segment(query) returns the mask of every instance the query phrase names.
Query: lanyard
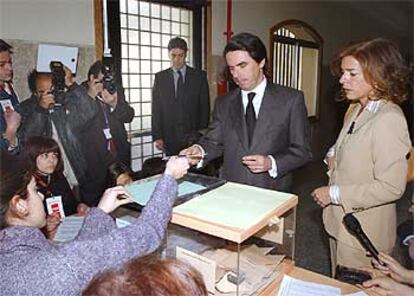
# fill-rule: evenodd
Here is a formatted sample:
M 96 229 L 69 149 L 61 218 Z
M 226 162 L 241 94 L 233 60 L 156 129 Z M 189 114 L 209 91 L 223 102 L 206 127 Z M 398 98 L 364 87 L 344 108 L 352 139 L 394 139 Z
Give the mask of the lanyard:
M 41 178 L 42 177 L 36 174 L 33 174 L 34 177 L 36 181 L 37 186 L 38 186 L 45 190 L 46 192 L 45 194 L 47 198 L 48 197 L 54 196 L 53 195 L 50 188 L 50 175 L 46 177 L 48 177 L 48 183 L 47 183 Z

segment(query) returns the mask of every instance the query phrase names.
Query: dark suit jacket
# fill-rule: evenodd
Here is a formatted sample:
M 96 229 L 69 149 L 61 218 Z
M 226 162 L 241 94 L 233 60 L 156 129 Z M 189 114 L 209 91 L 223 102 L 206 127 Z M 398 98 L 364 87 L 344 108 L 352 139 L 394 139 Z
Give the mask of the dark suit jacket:
M 290 173 L 295 169 L 305 164 L 311 159 L 310 138 L 310 133 L 306 110 L 304 102 L 303 93 L 292 89 L 272 84 L 268 81 L 256 123 L 251 146 L 248 145 L 247 131 L 240 89 L 235 90 L 216 100 L 212 121 L 206 134 L 198 143 L 207 151 L 206 162 L 223 155 L 222 177 L 227 180 L 255 186 L 283 191 L 289 190 L 292 182 Z M 241 157 L 254 154 L 272 155 L 276 161 L 278 176 L 274 179 L 267 172 L 255 174 L 242 164 Z
M 210 109 L 209 104 L 209 95 L 208 84 L 205 72 L 186 66 L 186 71 L 184 85 L 184 97 L 178 101 L 175 97 L 175 91 L 173 73 L 172 67 L 157 73 L 155 77 L 152 96 L 152 136 L 154 141 L 160 139 L 164 141 L 167 155 L 177 154 L 182 149 L 198 140 L 198 131 L 208 127 Z

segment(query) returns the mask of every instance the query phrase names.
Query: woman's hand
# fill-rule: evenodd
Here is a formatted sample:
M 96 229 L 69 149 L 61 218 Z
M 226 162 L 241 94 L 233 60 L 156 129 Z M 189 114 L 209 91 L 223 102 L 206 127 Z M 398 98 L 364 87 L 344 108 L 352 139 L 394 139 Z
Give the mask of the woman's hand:
M 381 276 L 365 282 L 362 284 L 366 288 L 372 288 L 372 290 L 380 295 L 393 296 L 401 296 L 414 295 L 414 289 L 404 284 L 398 282 L 386 276 Z
M 311 195 L 316 203 L 321 207 L 323 208 L 330 204 L 331 202 L 331 197 L 329 191 L 329 186 L 324 186 L 316 189 L 311 193 Z
M 379 255 L 379 259 L 386 264 L 385 266 L 381 265 L 377 260 L 373 259 L 372 258 L 372 262 L 375 268 L 399 282 L 410 284 L 414 284 L 414 270 L 409 270 L 405 268 L 393 258 L 386 254 L 381 252 Z
M 120 206 L 129 203 L 133 202 L 132 198 L 130 196 L 122 186 L 118 186 L 116 187 L 110 188 L 106 190 L 102 196 L 100 201 L 98 205 L 98 208 L 109 214 Z
M 168 160 L 164 174 L 173 176 L 175 179 L 179 179 L 183 177 L 187 172 L 190 166 L 187 157 L 181 157 L 173 156 Z
M 325 159 L 327 163 L 328 169 L 329 170 L 330 170 L 334 169 L 335 165 L 336 157 L 334 156 L 329 156 L 331 157 L 326 157 Z
M 46 219 L 46 224 L 45 229 L 47 238 L 49 239 L 53 239 L 57 231 L 58 226 L 60 225 L 61 221 L 59 217 L 59 214 L 55 213 L 51 215 L 48 215 Z

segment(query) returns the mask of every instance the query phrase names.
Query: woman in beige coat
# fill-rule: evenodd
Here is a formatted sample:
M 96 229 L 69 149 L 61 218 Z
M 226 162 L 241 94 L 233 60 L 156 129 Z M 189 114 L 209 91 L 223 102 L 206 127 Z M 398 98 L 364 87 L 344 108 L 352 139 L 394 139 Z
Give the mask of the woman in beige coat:
M 366 257 L 366 252 L 357 239 L 348 232 L 342 223 L 345 214 L 352 212 L 359 221 L 364 231 L 377 249 L 390 254 L 396 238 L 396 208 L 395 203 L 402 195 L 406 187 L 407 164 L 406 158 L 411 146 L 406 121 L 401 110 L 397 105 L 405 99 L 406 77 L 406 69 L 401 55 L 392 43 L 383 39 L 374 39 L 351 45 L 342 50 L 332 65 L 334 72 L 340 74 L 340 81 L 345 96 L 351 103 L 345 117 L 343 127 L 334 146 L 328 151 L 327 158 L 330 178 L 329 185 L 317 188 L 312 193 L 315 202 L 323 208 L 323 221 L 330 238 L 331 264 L 333 276 L 337 265 L 357 268 L 370 265 L 370 258 Z

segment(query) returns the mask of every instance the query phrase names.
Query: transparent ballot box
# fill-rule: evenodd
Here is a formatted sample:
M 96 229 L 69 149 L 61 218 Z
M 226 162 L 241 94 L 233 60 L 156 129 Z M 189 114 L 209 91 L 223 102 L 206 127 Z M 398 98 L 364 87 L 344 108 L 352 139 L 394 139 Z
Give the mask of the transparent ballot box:
M 208 190 L 199 192 L 174 206 L 171 224 L 168 229 L 166 244 L 162 252 L 165 256 L 179 259 L 188 263 L 197 269 L 202 275 L 210 294 L 219 295 L 265 295 L 266 288 L 273 282 L 281 278 L 281 263 L 285 257 L 294 259 L 295 234 L 297 196 L 290 194 L 229 182 L 225 182 Z

